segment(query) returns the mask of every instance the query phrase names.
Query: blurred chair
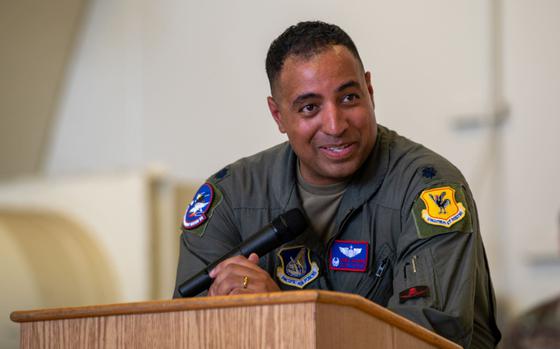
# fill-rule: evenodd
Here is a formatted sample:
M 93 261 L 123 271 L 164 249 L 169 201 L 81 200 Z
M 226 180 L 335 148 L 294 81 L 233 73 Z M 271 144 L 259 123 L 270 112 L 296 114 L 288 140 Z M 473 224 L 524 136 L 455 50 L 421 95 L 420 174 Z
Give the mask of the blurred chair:
M 509 349 L 556 349 L 560 348 L 560 296 L 554 299 L 538 306 L 534 308 L 517 318 L 510 327 L 504 342 L 504 348 Z
M 89 305 L 114 302 L 118 297 L 114 274 L 102 249 L 87 230 L 77 222 L 59 213 L 18 209 L 0 209 L 0 252 L 2 259 L 0 266 L 0 278 L 2 286 L 2 299 L 0 303 L 0 348 L 18 347 L 19 339 L 19 327 L 8 319 L 8 314 L 14 310 L 49 307 Z

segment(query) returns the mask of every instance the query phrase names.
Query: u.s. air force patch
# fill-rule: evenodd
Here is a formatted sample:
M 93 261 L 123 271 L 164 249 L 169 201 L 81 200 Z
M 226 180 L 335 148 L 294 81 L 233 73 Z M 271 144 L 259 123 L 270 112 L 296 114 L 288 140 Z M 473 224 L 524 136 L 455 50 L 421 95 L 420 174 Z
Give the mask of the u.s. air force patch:
M 449 232 L 455 231 L 472 232 L 470 214 L 464 204 L 466 199 L 462 187 L 457 185 L 450 184 L 446 186 L 428 188 L 421 192 L 419 196 L 413 204 L 412 211 L 418 235 L 421 239 Z
M 207 182 L 202 185 L 195 194 L 193 199 L 186 209 L 183 219 L 183 228 L 193 232 L 200 236 L 204 233 L 208 219 L 211 217 L 216 206 L 221 202 L 222 196 L 221 192 L 214 186 L 210 183 Z
M 303 246 L 296 246 L 281 249 L 277 253 L 281 265 L 277 269 L 276 274 L 279 281 L 286 285 L 299 288 L 302 288 L 317 278 L 319 274 L 319 268 L 317 263 L 311 261 L 311 257 L 309 249 Z

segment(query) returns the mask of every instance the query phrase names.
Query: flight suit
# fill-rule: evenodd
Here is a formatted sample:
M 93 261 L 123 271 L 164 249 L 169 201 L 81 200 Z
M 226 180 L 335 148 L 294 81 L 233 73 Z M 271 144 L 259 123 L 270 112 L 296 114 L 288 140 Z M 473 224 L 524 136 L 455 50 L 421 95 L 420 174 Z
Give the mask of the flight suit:
M 446 160 L 423 146 L 413 142 L 378 124 L 378 134 L 374 148 L 364 164 L 351 179 L 341 201 L 336 217 L 336 230 L 324 240 L 309 228 L 296 239 L 260 259 L 260 266 L 269 273 L 281 289 L 322 289 L 359 294 L 465 347 L 494 348 L 501 336 L 495 321 L 495 300 L 478 222 L 475 204 L 467 184 L 460 171 Z M 178 285 L 227 252 L 279 215 L 292 208 L 302 208 L 297 188 L 296 156 L 288 143 L 283 143 L 253 156 L 241 159 L 215 174 L 207 182 L 213 190 L 213 196 L 204 215 L 205 221 L 182 232 L 177 278 Z M 341 262 L 341 250 L 347 256 L 359 254 L 364 257 L 355 265 L 350 256 Z M 449 219 L 441 212 L 455 208 L 456 213 Z M 340 263 L 345 263 L 347 270 L 340 270 Z

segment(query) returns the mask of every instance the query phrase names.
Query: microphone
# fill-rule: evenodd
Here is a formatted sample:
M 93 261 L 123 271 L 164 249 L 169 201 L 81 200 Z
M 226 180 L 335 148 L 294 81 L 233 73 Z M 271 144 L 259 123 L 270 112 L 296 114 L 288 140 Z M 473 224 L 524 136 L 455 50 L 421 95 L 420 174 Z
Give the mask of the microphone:
M 191 278 L 181 284 L 178 288 L 179 294 L 183 297 L 192 297 L 209 288 L 213 280 L 208 274 L 215 267 L 224 260 L 237 255 L 241 255 L 247 257 L 252 253 L 256 253 L 260 257 L 266 254 L 285 243 L 292 240 L 299 235 L 306 229 L 308 225 L 305 217 L 300 210 L 296 208 L 283 213 L 239 245 L 223 256 L 209 265 Z

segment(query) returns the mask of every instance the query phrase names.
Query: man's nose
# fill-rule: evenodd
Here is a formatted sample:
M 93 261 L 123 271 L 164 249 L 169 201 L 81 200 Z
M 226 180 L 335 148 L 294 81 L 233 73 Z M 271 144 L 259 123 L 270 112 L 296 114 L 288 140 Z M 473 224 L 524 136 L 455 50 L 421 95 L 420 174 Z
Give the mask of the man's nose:
M 323 111 L 322 120 L 322 129 L 324 133 L 333 136 L 338 136 L 342 135 L 347 128 L 348 124 L 343 112 L 335 105 L 330 105 Z

